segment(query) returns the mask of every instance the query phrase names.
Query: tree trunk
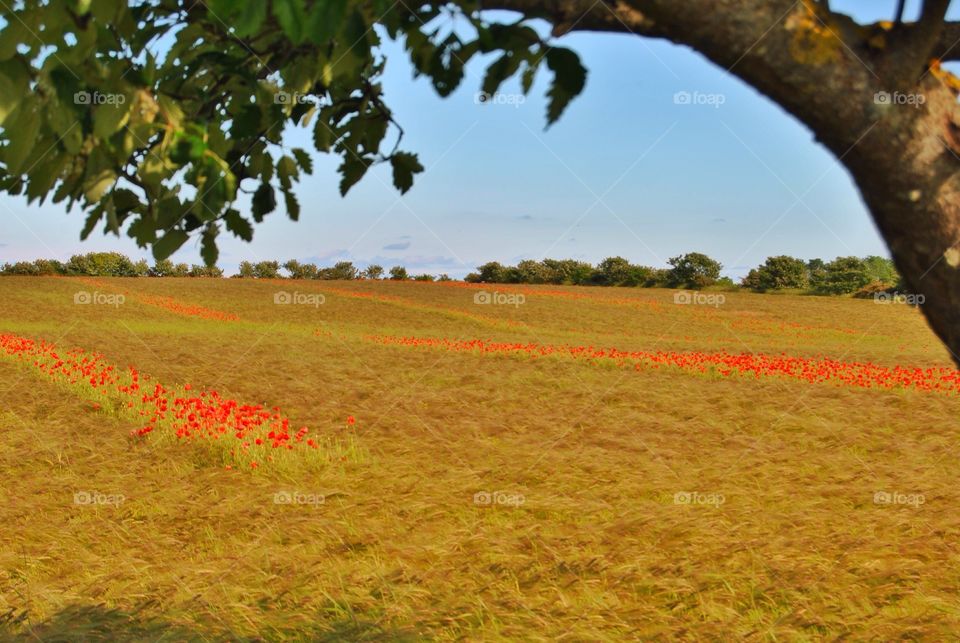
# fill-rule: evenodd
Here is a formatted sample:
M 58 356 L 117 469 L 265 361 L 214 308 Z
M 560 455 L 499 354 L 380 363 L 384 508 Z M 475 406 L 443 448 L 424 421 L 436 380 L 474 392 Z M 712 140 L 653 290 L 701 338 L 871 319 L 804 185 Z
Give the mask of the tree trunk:
M 890 249 L 898 269 L 912 292 L 923 296 L 922 310 L 932 329 L 951 352 L 954 361 L 960 367 L 960 193 L 960 166 L 956 95 L 931 76 L 921 87 L 925 102 L 921 107 L 891 106 L 892 110 L 918 110 L 912 119 L 893 113 L 868 135 L 871 140 L 851 152 L 843 161 L 851 172 L 872 215 Z
M 891 177 L 881 176 L 874 172 L 865 172 L 857 181 L 873 217 L 889 246 L 895 262 L 911 292 L 923 296 L 921 309 L 931 328 L 951 353 L 954 362 L 960 367 L 960 251 L 956 248 L 960 235 L 960 207 L 954 187 L 949 195 L 925 197 L 926 194 L 940 195 L 945 190 L 933 177 L 916 174 L 912 184 L 920 196 L 920 202 L 910 202 L 901 190 L 894 192 L 884 185 Z

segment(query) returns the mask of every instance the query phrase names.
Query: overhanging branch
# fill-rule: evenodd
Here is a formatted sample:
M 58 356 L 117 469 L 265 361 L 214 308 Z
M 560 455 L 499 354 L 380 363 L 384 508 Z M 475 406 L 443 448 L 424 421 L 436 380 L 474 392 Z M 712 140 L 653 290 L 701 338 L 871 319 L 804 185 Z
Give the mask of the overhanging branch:
M 538 17 L 548 21 L 554 25 L 554 35 L 561 35 L 570 31 L 588 31 L 626 33 L 652 37 L 660 37 L 664 35 L 651 20 L 640 11 L 621 0 L 564 0 L 556 2 L 547 2 L 543 0 L 488 0 L 481 3 L 482 10 L 504 10 L 518 12 L 528 17 Z
M 943 27 L 936 45 L 933 51 L 933 57 L 943 61 L 953 61 L 960 60 L 960 23 L 956 22 L 946 22 Z

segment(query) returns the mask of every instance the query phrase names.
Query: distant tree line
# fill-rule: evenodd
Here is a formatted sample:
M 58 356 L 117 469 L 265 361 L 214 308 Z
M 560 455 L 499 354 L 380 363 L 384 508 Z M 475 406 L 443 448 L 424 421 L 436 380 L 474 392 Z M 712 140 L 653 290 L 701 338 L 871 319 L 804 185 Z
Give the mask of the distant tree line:
M 665 287 L 698 289 L 716 285 L 734 287 L 732 280 L 720 275 L 722 264 L 704 254 L 695 252 L 671 258 L 668 262 L 670 268 L 664 269 L 632 264 L 626 258 L 614 257 L 605 259 L 596 266 L 583 261 L 546 259 L 540 261 L 526 260 L 520 262 L 515 266 L 505 266 L 497 262 L 489 262 L 478 267 L 478 271 L 467 275 L 465 281 L 475 283 L 509 283 L 642 287 Z
M 224 276 L 222 269 L 193 264 L 175 263 L 168 259 L 158 261 L 151 267 L 146 260 L 134 261 L 119 252 L 93 252 L 81 255 L 75 255 L 65 262 L 57 260 L 43 259 L 5 263 L 0 269 L 1 275 L 40 276 L 142 277 L 205 277 L 220 278 Z M 335 280 L 382 279 L 386 273 L 380 265 L 371 265 L 361 270 L 348 261 L 338 262 L 332 267 L 319 267 L 314 264 L 291 260 L 281 265 L 278 261 L 241 262 L 236 278 L 278 278 Z M 446 273 L 436 276 L 428 274 L 410 275 L 403 266 L 393 266 L 386 274 L 393 280 L 438 281 L 452 281 Z
M 332 280 L 376 280 L 384 278 L 385 272 L 382 266 L 375 264 L 370 265 L 363 269 L 359 269 L 351 261 L 341 261 L 330 267 L 319 267 L 314 264 L 290 260 L 282 264 L 276 261 L 263 261 L 254 263 L 246 261 L 240 263 L 237 278 L 267 278 L 274 279 L 287 277 L 293 279 Z M 402 281 L 406 280 L 423 281 L 453 281 L 447 274 L 437 276 L 426 274 L 410 276 L 404 266 L 393 266 L 387 273 L 389 280 Z M 287 273 L 282 275 L 281 269 Z
M 694 252 L 671 258 L 666 269 L 633 264 L 621 257 L 607 258 L 596 265 L 574 260 L 524 260 L 513 266 L 505 266 L 497 262 L 486 263 L 465 278 L 468 283 L 509 283 L 638 287 L 658 287 L 700 289 L 710 287 L 736 287 L 730 279 L 719 275 L 723 265 L 704 254 Z M 742 279 L 740 286 L 757 292 L 790 291 L 835 295 L 857 293 L 864 295 L 901 288 L 901 280 L 891 260 L 879 256 L 857 257 L 839 257 L 828 263 L 818 258 L 809 261 L 782 255 L 769 258 Z
M 783 290 L 795 290 L 834 295 L 853 293 L 868 296 L 878 292 L 906 289 L 891 259 L 875 256 L 860 258 L 852 256 L 839 257 L 827 263 L 818 258 L 807 261 L 788 256 L 782 255 L 768 258 L 761 266 L 751 270 L 741 283 L 743 287 L 759 292 Z
M 669 268 L 657 268 L 633 264 L 623 257 L 609 257 L 596 265 L 572 259 L 523 260 L 514 266 L 505 266 L 498 262 L 487 262 L 464 279 L 471 283 L 508 284 L 539 284 L 702 289 L 710 287 L 737 288 L 733 281 L 721 276 L 722 264 L 702 253 L 692 252 L 668 259 Z M 792 291 L 837 295 L 850 293 L 868 296 L 878 292 L 902 289 L 901 279 L 891 260 L 879 256 L 857 257 L 839 257 L 827 263 L 821 259 L 804 260 L 783 255 L 769 258 L 742 279 L 740 286 L 757 292 Z M 161 260 L 151 266 L 144 260 L 134 261 L 118 252 L 93 252 L 73 256 L 66 262 L 44 259 L 3 264 L 0 271 L 4 275 L 48 275 L 114 277 L 224 277 L 220 268 Z M 290 260 L 282 264 L 278 261 L 240 262 L 237 278 L 267 279 L 366 280 L 386 279 L 397 281 L 451 281 L 449 275 L 409 274 L 403 266 L 395 266 L 386 271 L 376 264 L 360 269 L 347 260 L 327 267 Z
M 133 261 L 121 253 L 113 252 L 92 252 L 81 255 L 73 255 L 66 263 L 58 260 L 44 259 L 6 263 L 0 269 L 0 275 L 49 276 L 55 275 L 68 276 L 119 277 L 211 277 L 218 278 L 223 276 L 223 271 L 216 267 L 182 263 L 175 264 L 169 260 L 158 261 L 151 267 L 145 260 Z

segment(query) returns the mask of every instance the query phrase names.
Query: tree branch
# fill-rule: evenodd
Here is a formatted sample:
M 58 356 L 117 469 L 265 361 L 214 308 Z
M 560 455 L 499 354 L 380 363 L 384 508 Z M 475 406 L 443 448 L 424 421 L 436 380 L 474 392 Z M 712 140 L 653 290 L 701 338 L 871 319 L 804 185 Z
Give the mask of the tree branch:
M 903 18 L 905 7 L 905 0 L 898 0 L 897 7 L 895 13 L 895 23 L 898 27 L 903 24 Z
M 960 23 L 956 22 L 947 22 L 943 26 L 937 43 L 933 49 L 932 56 L 943 61 L 953 61 L 960 60 Z
M 649 19 L 639 10 L 622 0 L 564 0 L 556 2 L 547 2 L 543 0 L 484 0 L 481 5 L 482 10 L 504 10 L 518 12 L 528 17 L 535 17 L 545 19 L 554 25 L 554 35 L 561 35 L 570 31 L 586 31 L 632 33 L 638 35 L 654 37 L 663 37 L 664 35 L 653 21 Z
M 922 6 L 920 19 L 904 31 L 901 26 L 900 34 L 893 49 L 888 55 L 889 71 L 893 89 L 912 87 L 925 71 L 929 60 L 934 55 L 944 30 L 944 19 L 951 0 L 925 0 Z

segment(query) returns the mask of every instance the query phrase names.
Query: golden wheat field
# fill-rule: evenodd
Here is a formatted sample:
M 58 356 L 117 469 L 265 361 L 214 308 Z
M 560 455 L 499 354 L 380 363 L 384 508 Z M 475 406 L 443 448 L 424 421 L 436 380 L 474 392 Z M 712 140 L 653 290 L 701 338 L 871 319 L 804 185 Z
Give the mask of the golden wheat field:
M 462 283 L 276 281 L 199 279 L 98 279 L 0 278 L 0 466 L 6 489 L 0 519 L 0 637 L 39 640 L 696 640 L 951 639 L 960 634 L 959 383 L 947 354 L 912 307 L 843 298 L 546 286 L 469 287 Z

